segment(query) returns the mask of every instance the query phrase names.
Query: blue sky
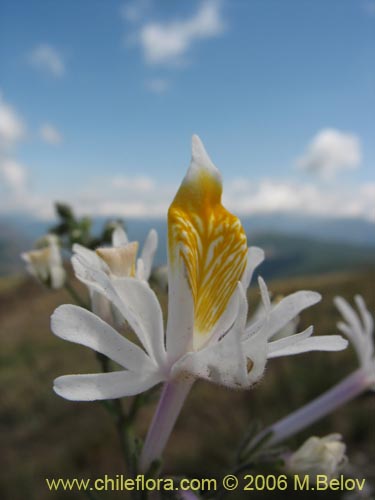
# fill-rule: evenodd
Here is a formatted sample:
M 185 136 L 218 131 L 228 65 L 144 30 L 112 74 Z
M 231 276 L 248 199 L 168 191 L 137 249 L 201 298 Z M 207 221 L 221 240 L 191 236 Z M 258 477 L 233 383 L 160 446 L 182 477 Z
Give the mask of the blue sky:
M 189 163 L 191 134 L 198 133 L 223 175 L 226 206 L 239 214 L 282 211 L 334 216 L 357 216 L 375 219 L 375 140 L 375 0 L 197 0 L 191 1 L 153 0 L 121 1 L 83 0 L 56 2 L 45 0 L 2 0 L 0 8 L 0 212 L 5 213 L 19 211 L 45 218 L 51 216 L 53 199 L 71 201 L 79 212 L 104 215 L 143 216 L 164 214 Z

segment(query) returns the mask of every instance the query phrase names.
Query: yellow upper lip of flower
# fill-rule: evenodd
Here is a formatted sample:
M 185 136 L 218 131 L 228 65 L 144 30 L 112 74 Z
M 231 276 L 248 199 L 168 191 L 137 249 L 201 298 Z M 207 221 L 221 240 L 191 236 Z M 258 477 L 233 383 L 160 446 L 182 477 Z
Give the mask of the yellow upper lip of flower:
M 173 271 L 177 271 L 177 267 L 183 263 L 194 302 L 194 345 L 198 346 L 203 344 L 225 310 L 245 270 L 247 259 L 247 244 L 246 235 L 238 218 L 226 210 L 221 203 L 222 188 L 220 174 L 207 157 L 194 158 L 194 151 L 192 164 L 169 209 L 168 216 L 168 230 L 170 265 Z

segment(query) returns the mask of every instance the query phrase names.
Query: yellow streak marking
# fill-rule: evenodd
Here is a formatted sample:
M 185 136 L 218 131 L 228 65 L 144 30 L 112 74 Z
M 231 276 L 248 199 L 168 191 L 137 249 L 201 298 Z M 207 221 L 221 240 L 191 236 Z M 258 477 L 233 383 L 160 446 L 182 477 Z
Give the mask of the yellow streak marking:
M 246 267 L 247 255 L 247 244 L 246 235 L 238 218 L 227 211 L 221 204 L 221 198 L 222 188 L 220 182 L 210 173 L 202 171 L 194 175 L 194 179 L 183 182 L 168 212 L 168 223 L 169 253 L 172 267 L 178 265 L 176 257 L 180 257 L 185 265 L 194 303 L 194 333 L 200 335 L 205 335 L 211 332 L 213 328 L 225 310 Z M 179 272 L 175 267 L 174 272 Z

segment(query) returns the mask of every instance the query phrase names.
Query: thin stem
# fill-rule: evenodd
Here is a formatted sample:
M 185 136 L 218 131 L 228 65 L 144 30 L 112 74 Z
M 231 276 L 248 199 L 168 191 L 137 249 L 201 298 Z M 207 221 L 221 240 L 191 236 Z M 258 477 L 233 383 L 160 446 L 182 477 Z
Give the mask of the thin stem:
M 256 439 L 255 442 L 251 443 L 251 447 L 268 433 L 273 433 L 267 441 L 267 446 L 274 445 L 292 436 L 333 411 L 362 393 L 368 388 L 368 377 L 366 372 L 361 367 L 332 388 L 311 402 L 280 420 L 260 433 Z
M 161 396 L 147 435 L 141 456 L 140 467 L 142 472 L 147 472 L 154 461 L 160 458 L 163 452 L 185 400 L 194 382 L 194 378 L 190 377 L 186 377 L 166 382 L 163 388 Z

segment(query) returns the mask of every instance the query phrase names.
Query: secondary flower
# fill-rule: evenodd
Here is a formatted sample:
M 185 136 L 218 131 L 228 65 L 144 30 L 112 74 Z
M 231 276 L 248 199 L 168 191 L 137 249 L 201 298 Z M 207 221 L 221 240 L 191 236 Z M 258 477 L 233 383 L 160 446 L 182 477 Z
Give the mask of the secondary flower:
M 79 244 L 74 244 L 73 249 L 74 255 L 72 259 L 72 263 L 76 273 L 87 286 L 90 293 L 92 311 L 103 319 L 111 324 L 121 324 L 123 320 L 107 298 L 102 294 L 97 292 L 95 284 L 88 278 L 83 278 L 82 273 L 82 269 L 91 269 L 104 272 L 111 280 L 123 277 L 133 277 L 147 283 L 152 271 L 152 265 L 158 242 L 157 232 L 153 229 L 149 232 L 147 236 L 139 258 L 137 256 L 139 243 L 135 241 L 129 242 L 127 234 L 119 224 L 114 230 L 112 234 L 112 247 L 105 247 L 99 248 L 94 251 L 87 248 Z
M 63 265 L 57 235 L 49 234 L 35 243 L 36 249 L 31 251 L 22 253 L 21 257 L 26 264 L 27 271 L 39 281 L 50 288 L 54 289 L 58 289 L 64 286 L 66 275 Z
M 358 309 L 358 314 L 343 297 L 336 297 L 334 301 L 344 320 L 337 323 L 338 329 L 349 339 L 356 351 L 360 363 L 360 367 L 330 389 L 314 400 L 270 426 L 259 434 L 252 443 L 252 447 L 268 434 L 267 445 L 275 445 L 292 436 L 351 400 L 368 390 L 375 390 L 374 322 L 373 317 L 367 309 L 363 298 L 357 294 L 354 299 Z
M 344 320 L 337 323 L 338 328 L 348 339 L 356 351 L 360 366 L 363 372 L 367 374 L 369 382 L 369 387 L 375 390 L 375 370 L 374 321 L 372 316 L 366 307 L 363 297 L 360 295 L 355 295 L 354 300 L 358 310 L 358 314 L 355 310 L 346 300 L 341 297 L 336 297 L 334 301 Z
M 347 462 L 347 458 L 345 454 L 346 446 L 342 441 L 342 436 L 339 434 L 331 434 L 321 438 L 313 436 L 306 440 L 299 449 L 286 458 L 285 462 L 285 466 L 288 471 L 294 474 L 298 474 L 303 475 L 308 474 L 313 480 L 315 475 L 324 474 L 330 479 L 337 476 L 339 472 Z
M 80 264 L 86 267 L 102 271 L 112 278 L 131 277 L 146 281 L 149 279 L 151 273 L 153 260 L 157 247 L 157 233 L 153 228 L 147 235 L 140 257 L 137 258 L 138 247 L 139 245 L 137 241 L 130 242 L 123 228 L 119 224 L 114 230 L 112 234 L 112 247 L 102 247 L 92 251 L 79 244 L 73 244 L 73 251 L 76 257 L 73 260 L 73 265 L 77 259 Z
M 195 379 L 201 378 L 233 388 L 248 388 L 262 376 L 268 358 L 314 350 L 341 350 L 348 344 L 340 336 L 326 336 L 311 338 L 312 329 L 273 342 L 271 338 L 304 309 L 320 301 L 319 294 L 306 291 L 294 293 L 272 307 L 264 280 L 259 280 L 265 314 L 251 325 L 246 326 L 248 309 L 245 291 L 249 284 L 254 270 L 263 260 L 263 251 L 254 247 L 248 249 L 245 233 L 238 218 L 227 211 L 221 204 L 222 185 L 220 173 L 211 161 L 198 137 L 194 136 L 191 165 L 169 209 L 168 216 L 168 320 L 165 334 L 161 309 L 155 294 L 145 282 L 133 277 L 120 277 L 104 271 L 96 266 L 83 265 L 82 259 L 75 259 L 74 265 L 77 276 L 113 304 L 137 335 L 140 346 L 130 342 L 92 313 L 75 306 L 62 306 L 56 310 L 52 318 L 52 330 L 58 336 L 93 348 L 117 362 L 124 369 L 112 373 L 85 375 L 67 375 L 55 380 L 54 390 L 60 395 L 71 400 L 90 400 L 116 398 L 140 393 L 162 381 L 166 383 L 143 449 L 142 466 L 146 470 L 154 458 L 160 456 L 184 401 Z

